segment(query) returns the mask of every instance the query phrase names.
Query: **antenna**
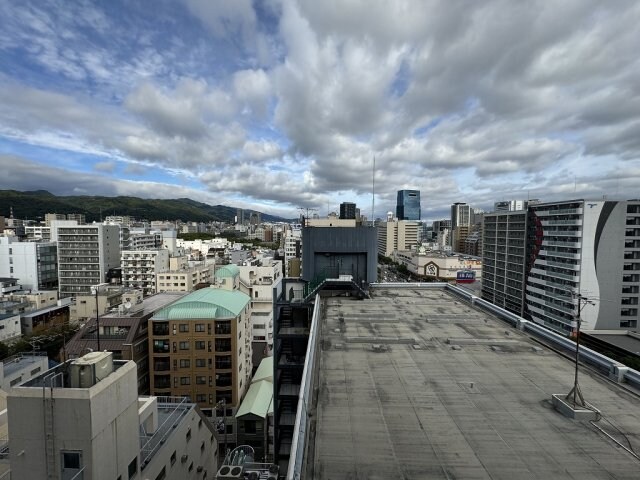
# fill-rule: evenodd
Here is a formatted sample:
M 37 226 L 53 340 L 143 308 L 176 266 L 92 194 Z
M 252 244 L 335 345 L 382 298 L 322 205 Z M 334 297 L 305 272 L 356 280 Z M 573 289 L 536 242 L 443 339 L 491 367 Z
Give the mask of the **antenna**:
M 374 214 L 375 208 L 375 171 L 376 159 L 374 155 L 373 159 L 372 176 L 372 205 L 371 224 L 372 228 L 375 224 L 375 218 Z
M 575 366 L 574 385 L 570 392 L 566 395 L 565 399 L 570 400 L 572 396 L 573 407 L 575 410 L 577 404 L 584 408 L 588 408 L 583 396 L 578 382 L 579 362 L 580 331 L 581 321 L 580 315 L 583 307 L 587 305 L 596 305 L 594 300 L 580 294 L 571 293 L 578 301 L 578 308 L 576 318 L 576 339 L 575 362 Z
M 309 212 L 317 212 L 317 209 L 315 208 L 303 207 L 298 207 L 298 210 L 300 210 L 302 214 L 306 212 L 306 214 L 303 221 L 303 226 L 306 226 L 306 221 L 309 217 Z

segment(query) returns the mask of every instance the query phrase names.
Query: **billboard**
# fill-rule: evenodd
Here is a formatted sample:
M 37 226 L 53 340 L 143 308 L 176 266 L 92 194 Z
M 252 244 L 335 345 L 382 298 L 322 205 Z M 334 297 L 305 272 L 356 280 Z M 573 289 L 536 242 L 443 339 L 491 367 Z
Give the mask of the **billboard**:
M 456 283 L 471 283 L 475 282 L 475 276 L 476 272 L 472 270 L 462 270 L 457 272 L 456 279 Z

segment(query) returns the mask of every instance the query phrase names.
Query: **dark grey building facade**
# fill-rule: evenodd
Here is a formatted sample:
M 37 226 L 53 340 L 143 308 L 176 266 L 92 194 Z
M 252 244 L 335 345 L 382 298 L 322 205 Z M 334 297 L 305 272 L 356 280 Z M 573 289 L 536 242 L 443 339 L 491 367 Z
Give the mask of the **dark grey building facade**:
M 303 255 L 302 260 L 302 279 L 309 282 L 321 277 L 326 278 L 337 278 L 341 275 L 351 275 L 356 283 L 360 284 L 364 281 L 367 284 L 375 282 L 377 278 L 377 229 L 369 226 L 359 226 L 355 227 L 303 227 L 302 234 Z
M 399 190 L 397 194 L 396 217 L 400 220 L 421 220 L 420 190 Z

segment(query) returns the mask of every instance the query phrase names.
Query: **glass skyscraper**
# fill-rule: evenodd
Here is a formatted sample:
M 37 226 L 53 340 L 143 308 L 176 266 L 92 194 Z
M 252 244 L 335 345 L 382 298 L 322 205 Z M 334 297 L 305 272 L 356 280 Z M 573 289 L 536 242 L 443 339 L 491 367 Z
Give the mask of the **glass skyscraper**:
M 396 217 L 400 220 L 421 220 L 420 195 L 420 191 L 416 190 L 401 190 L 397 192 Z

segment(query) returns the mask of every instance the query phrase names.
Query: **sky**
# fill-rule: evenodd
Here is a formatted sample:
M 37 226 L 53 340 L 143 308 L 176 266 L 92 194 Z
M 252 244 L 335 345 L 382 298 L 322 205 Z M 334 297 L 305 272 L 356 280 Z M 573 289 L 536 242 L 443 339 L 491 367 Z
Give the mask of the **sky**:
M 298 216 L 300 207 L 324 216 L 345 201 L 354 202 L 370 218 L 375 158 L 375 217 L 395 210 L 397 189 L 420 189 L 424 220 L 449 217 L 450 204 L 461 201 L 490 212 L 495 201 L 533 198 L 548 201 L 578 198 L 616 199 L 640 198 L 640 2 L 633 0 L 604 1 L 422 0 L 184 0 L 94 1 L 0 0 L 0 189 L 31 190 L 44 189 L 58 195 L 127 195 L 151 198 L 189 198 L 206 203 L 253 209 L 290 218 Z

